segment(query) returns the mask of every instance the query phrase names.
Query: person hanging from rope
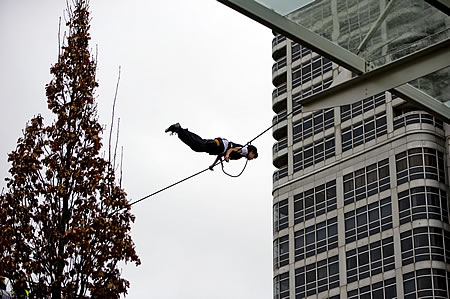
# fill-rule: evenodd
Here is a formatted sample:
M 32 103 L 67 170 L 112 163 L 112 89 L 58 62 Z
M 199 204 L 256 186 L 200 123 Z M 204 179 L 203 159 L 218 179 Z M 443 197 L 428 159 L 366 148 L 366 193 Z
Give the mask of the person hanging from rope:
M 218 137 L 214 139 L 204 139 L 187 129 L 183 129 L 179 123 L 177 123 L 168 127 L 165 132 L 169 132 L 172 134 L 176 133 L 181 141 L 190 147 L 193 151 L 200 152 L 205 152 L 211 155 L 215 155 L 217 156 L 213 164 L 208 168 L 212 170 L 218 161 L 223 157 L 227 163 L 230 160 L 237 160 L 243 157 L 247 158 L 249 160 L 256 159 L 258 156 L 257 148 L 251 144 L 244 146 L 227 140 L 227 139 Z

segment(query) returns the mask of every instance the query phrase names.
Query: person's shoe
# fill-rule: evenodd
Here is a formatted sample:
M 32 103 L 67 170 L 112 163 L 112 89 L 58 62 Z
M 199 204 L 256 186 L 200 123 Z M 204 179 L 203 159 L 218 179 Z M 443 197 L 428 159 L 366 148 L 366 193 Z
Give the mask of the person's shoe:
M 168 127 L 165 131 L 167 134 L 167 132 L 171 132 L 172 134 L 174 133 L 178 133 L 178 132 L 181 127 L 179 123 L 175 123 L 177 124 L 174 124 Z

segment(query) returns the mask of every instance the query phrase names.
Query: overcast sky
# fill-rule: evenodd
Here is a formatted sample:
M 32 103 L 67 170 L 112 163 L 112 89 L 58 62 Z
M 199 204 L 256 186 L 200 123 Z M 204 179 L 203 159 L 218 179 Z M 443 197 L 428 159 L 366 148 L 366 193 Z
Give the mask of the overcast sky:
M 109 125 L 119 64 L 122 70 L 115 116 L 121 118 L 120 143 L 124 148 L 123 184 L 130 200 L 136 200 L 205 168 L 213 162 L 213 156 L 193 152 L 176 137 L 163 133 L 170 124 L 177 122 L 205 138 L 224 137 L 239 143 L 246 143 L 270 125 L 273 114 L 271 107 L 271 31 L 214 0 L 187 1 L 183 0 L 91 0 L 92 24 L 92 49 L 98 44 L 98 98 L 100 123 Z M 273 140 L 270 131 L 254 142 L 261 156 L 250 162 L 241 178 L 229 178 L 218 169 L 205 173 L 133 206 L 133 212 L 136 216 L 132 234 L 142 266 L 124 265 L 122 275 L 132 283 L 127 298 L 190 299 L 208 298 L 261 299 L 272 297 L 272 148 Z M 48 125 L 53 120 L 47 108 L 44 85 L 51 80 L 48 68 L 57 61 L 58 45 L 58 18 L 63 15 L 66 0 L 0 0 L 0 89 L 1 109 L 0 178 L 8 176 L 7 153 L 12 151 L 27 121 L 40 112 Z M 241 160 L 226 165 L 229 172 L 238 173 L 245 163 Z M 5 185 L 3 178 L 0 187 Z

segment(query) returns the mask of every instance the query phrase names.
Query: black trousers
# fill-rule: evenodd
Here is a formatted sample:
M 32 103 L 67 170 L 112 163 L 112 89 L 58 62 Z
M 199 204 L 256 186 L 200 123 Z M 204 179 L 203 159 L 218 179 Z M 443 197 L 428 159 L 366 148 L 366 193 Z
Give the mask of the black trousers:
M 190 147 L 193 151 L 200 152 L 205 152 L 211 155 L 218 155 L 224 152 L 224 146 L 222 141 L 220 138 L 214 139 L 204 139 L 196 134 L 191 132 L 186 129 L 181 128 L 178 132 L 178 136 L 180 140 Z

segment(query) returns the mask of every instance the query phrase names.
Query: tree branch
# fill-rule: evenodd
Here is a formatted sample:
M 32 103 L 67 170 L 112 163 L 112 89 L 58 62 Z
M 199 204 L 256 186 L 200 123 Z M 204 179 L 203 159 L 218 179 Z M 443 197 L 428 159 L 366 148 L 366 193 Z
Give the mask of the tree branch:
M 111 124 L 109 138 L 109 162 L 111 162 L 111 153 L 112 133 L 114 125 L 115 108 L 117 97 L 118 90 L 120 79 L 121 70 L 121 66 L 119 66 L 118 78 L 117 81 L 114 98 L 113 102 L 112 113 Z

